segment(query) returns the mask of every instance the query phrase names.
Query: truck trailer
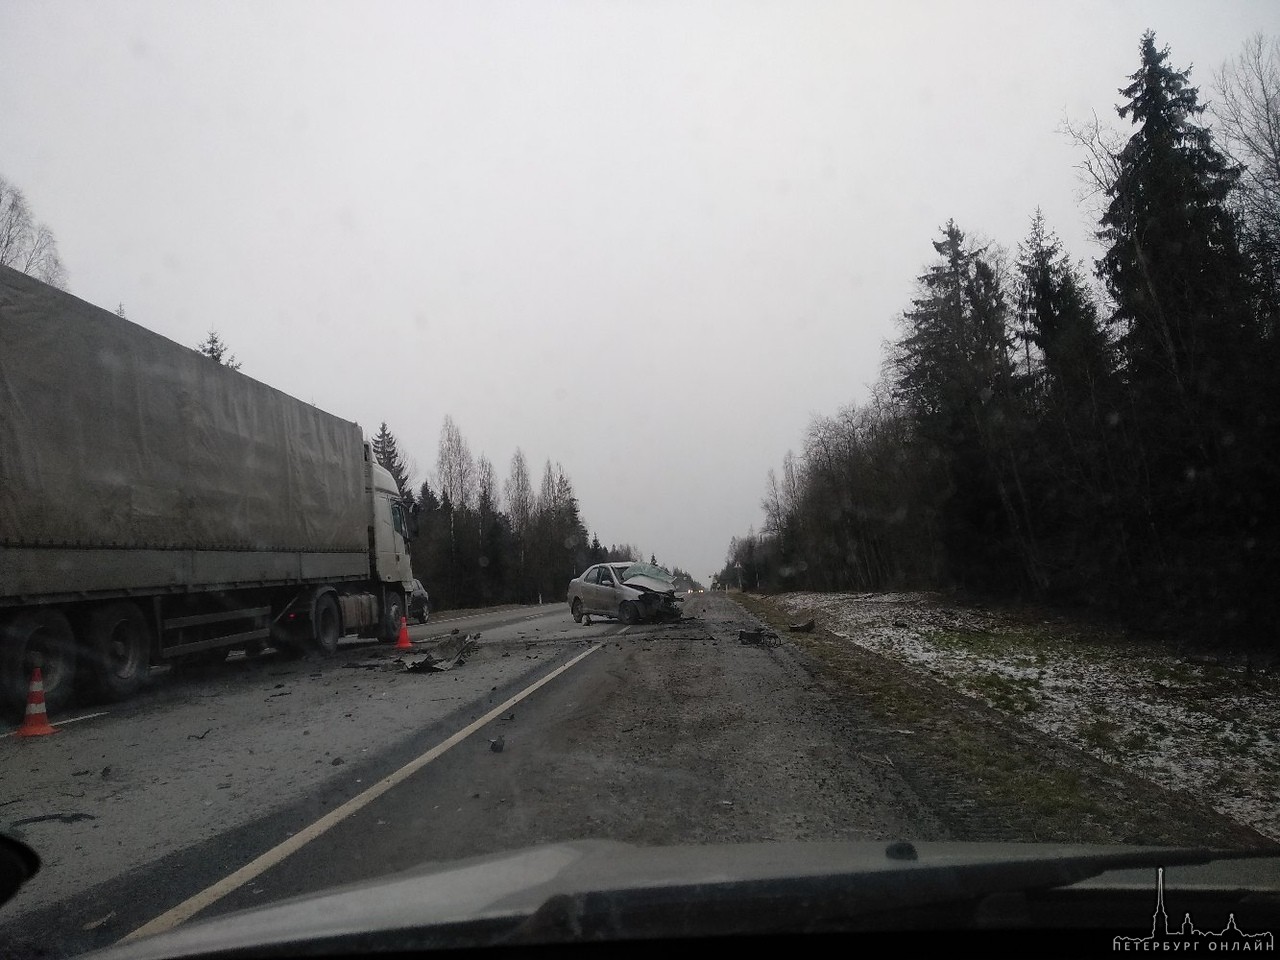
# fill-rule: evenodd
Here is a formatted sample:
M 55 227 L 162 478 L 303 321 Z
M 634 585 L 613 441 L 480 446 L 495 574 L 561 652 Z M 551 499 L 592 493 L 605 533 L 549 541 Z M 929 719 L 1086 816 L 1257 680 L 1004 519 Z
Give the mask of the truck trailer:
M 7 267 L 0 267 L 0 713 L 21 716 L 34 668 L 41 667 L 48 710 L 57 710 L 76 696 L 90 702 L 122 699 L 136 692 L 154 666 L 222 660 L 231 649 L 332 653 L 344 634 L 395 639 L 413 581 L 407 546 L 416 529 L 416 517 L 389 472 L 376 463 L 358 425 L 324 412 L 141 326 Z

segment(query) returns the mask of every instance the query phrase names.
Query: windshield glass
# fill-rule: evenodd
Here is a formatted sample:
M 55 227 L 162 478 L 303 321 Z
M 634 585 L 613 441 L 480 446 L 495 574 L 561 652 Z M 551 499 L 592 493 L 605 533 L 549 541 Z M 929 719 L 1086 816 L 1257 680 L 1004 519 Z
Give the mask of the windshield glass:
M 635 563 L 625 568 L 621 573 L 624 580 L 640 576 L 672 583 L 674 579 L 669 571 L 655 565 L 646 563 Z
M 903 871 L 879 886 L 842 876 L 851 909 L 882 909 L 868 928 L 918 930 L 930 866 L 956 856 L 970 904 L 947 901 L 942 923 L 982 931 L 989 920 L 1043 929 L 1057 914 L 1035 897 L 1085 873 L 1039 874 L 1025 863 L 1081 844 L 1128 856 L 1145 847 L 1275 850 L 1280 840 L 1280 20 L 1276 0 L 1127 0 L 1123 3 L 492 0 L 11 1 L 0 9 L 0 613 L 0 831 L 37 852 L 42 869 L 0 908 L 0 960 L 53 960 L 419 869 L 467 864 L 377 905 L 339 898 L 300 927 L 315 931 L 421 903 L 444 928 L 547 910 L 522 933 L 621 931 L 583 919 L 593 907 L 644 926 L 644 902 L 590 901 L 584 885 L 679 890 L 682 876 L 765 884 L 738 920 L 766 924 L 773 892 L 813 894 L 806 930 L 851 920 L 806 885 L 845 868 Z M 1126 936 L 1149 928 L 1158 885 L 1173 927 L 1191 909 L 1197 930 L 1269 930 L 1255 912 L 1280 868 L 1219 863 L 1208 877 L 1137 857 L 1131 887 L 1153 897 L 1080 920 Z M 1192 887 L 1253 894 L 1239 905 L 1190 901 Z

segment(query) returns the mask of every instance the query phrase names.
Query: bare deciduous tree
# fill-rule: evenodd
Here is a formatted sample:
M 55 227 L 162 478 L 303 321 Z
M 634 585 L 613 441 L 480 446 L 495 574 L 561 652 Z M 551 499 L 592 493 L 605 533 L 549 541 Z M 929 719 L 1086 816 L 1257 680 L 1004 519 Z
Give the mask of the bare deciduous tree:
M 475 504 L 476 465 L 468 445 L 451 416 L 445 415 L 439 442 L 437 469 L 442 496 L 447 496 L 454 509 L 468 509 Z
M 1229 156 L 1245 168 L 1237 188 L 1237 196 L 1247 220 L 1273 237 L 1280 237 L 1280 38 L 1269 39 L 1260 33 L 1248 39 L 1235 59 L 1227 62 L 1215 74 L 1216 100 L 1209 105 L 1219 127 L 1220 136 Z
M 510 473 L 505 485 L 505 495 L 513 533 L 521 545 L 527 534 L 533 510 L 533 496 L 526 458 L 521 449 L 517 448 L 511 462 Z
M 47 225 L 35 221 L 22 191 L 0 176 L 0 265 L 9 266 L 59 288 L 64 288 L 66 272 L 58 253 L 56 240 Z
M 1065 120 L 1060 130 L 1082 150 L 1082 158 L 1076 168 L 1081 187 L 1079 199 L 1093 207 L 1093 211 L 1099 218 L 1106 205 L 1106 198 L 1119 173 L 1120 166 L 1119 157 L 1126 141 L 1121 132 L 1102 123 L 1095 111 L 1088 120 L 1080 121 Z

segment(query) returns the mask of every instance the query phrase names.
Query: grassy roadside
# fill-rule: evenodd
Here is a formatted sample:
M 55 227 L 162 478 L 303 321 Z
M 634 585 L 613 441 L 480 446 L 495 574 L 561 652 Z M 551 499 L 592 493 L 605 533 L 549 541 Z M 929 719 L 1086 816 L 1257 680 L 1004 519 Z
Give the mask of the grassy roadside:
M 965 695 L 936 680 L 925 670 L 908 667 L 819 627 L 811 633 L 787 632 L 798 616 L 765 597 L 733 593 L 732 598 L 793 645 L 814 681 L 823 689 L 850 730 L 858 751 L 884 757 L 938 816 L 957 840 L 1126 843 L 1253 847 L 1274 845 L 1268 838 L 1218 813 L 1190 793 L 1168 791 L 1116 764 L 1106 762 L 1019 722 L 1015 715 L 1036 709 L 1034 681 L 1012 683 L 998 675 L 973 682 Z M 1021 649 L 1034 651 L 1038 642 L 1053 642 L 1030 627 Z M 1112 734 L 1100 726 L 1091 733 L 1104 739 Z

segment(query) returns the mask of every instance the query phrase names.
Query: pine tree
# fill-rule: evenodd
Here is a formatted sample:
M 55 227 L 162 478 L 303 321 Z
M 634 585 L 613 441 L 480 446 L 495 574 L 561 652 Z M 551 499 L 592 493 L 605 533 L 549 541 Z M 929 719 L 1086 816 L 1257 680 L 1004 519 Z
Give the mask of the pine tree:
M 407 467 L 398 449 L 396 439 L 389 429 L 386 422 L 382 422 L 379 431 L 372 441 L 372 448 L 376 462 L 390 473 L 396 484 L 402 499 L 409 503 L 414 503 L 414 494 L 411 486 Z
M 1106 378 L 1111 368 L 1110 345 L 1083 277 L 1062 250 L 1060 241 L 1047 227 L 1041 212 L 1036 210 L 1029 236 L 1021 245 L 1017 264 L 1018 284 L 1018 310 L 1024 337 L 1036 349 L 1042 375 L 1038 388 L 1062 405 L 1073 409 L 1088 402 L 1100 382 Z
M 1006 579 L 1017 570 L 1010 556 L 1024 538 L 1018 529 L 1019 506 L 1004 479 L 1010 443 L 1009 400 L 1013 382 L 1006 300 L 996 271 L 985 258 L 985 250 L 971 247 L 954 221 L 948 221 L 934 247 L 939 259 L 919 279 L 921 292 L 903 318 L 906 329 L 893 357 L 894 395 L 909 408 L 918 442 L 944 466 L 945 486 L 937 491 L 934 507 L 943 520 L 943 539 L 952 576 L 969 586 L 982 587 Z
M 1022 384 L 1027 431 L 1018 445 L 1030 526 L 1046 566 L 1057 572 L 1046 586 L 1060 596 L 1091 591 L 1095 597 L 1113 581 L 1117 552 L 1124 549 L 1123 525 L 1116 513 L 1115 479 L 1108 470 L 1107 417 L 1114 404 L 1112 348 L 1081 270 L 1073 265 L 1037 209 L 1028 237 L 1020 244 L 1016 270 L 1018 326 L 1029 361 Z
M 1113 316 L 1128 394 L 1127 435 L 1131 440 L 1128 460 L 1139 465 L 1126 499 L 1131 535 L 1143 553 L 1132 584 L 1160 613 L 1230 629 L 1236 605 L 1229 601 L 1254 565 L 1240 546 L 1256 536 L 1262 516 L 1275 509 L 1258 498 L 1257 449 L 1267 439 L 1258 432 L 1259 387 L 1273 372 L 1255 373 L 1262 347 L 1251 297 L 1253 286 L 1229 200 L 1241 172 L 1216 147 L 1209 129 L 1195 122 L 1204 110 L 1186 72 L 1170 67 L 1168 48 L 1158 49 L 1152 32 L 1142 37 L 1140 67 L 1122 93 L 1127 101 L 1116 109 L 1136 127 L 1121 152 L 1099 235 L 1108 248 L 1097 268 L 1116 304 Z
M 1122 93 L 1128 100 L 1117 112 L 1138 127 L 1120 152 L 1117 178 L 1108 191 L 1109 201 L 1099 236 L 1109 247 L 1098 268 L 1117 306 L 1111 320 L 1121 332 L 1120 343 L 1128 379 L 1144 400 L 1142 413 L 1165 420 L 1172 409 L 1187 427 L 1197 421 L 1211 430 L 1219 425 L 1202 420 L 1229 401 L 1237 362 L 1250 345 L 1250 326 L 1241 296 L 1247 289 L 1247 263 L 1239 248 L 1236 222 L 1226 202 L 1241 173 L 1215 146 L 1209 129 L 1193 122 L 1204 111 L 1188 73 L 1168 66 L 1169 48 L 1157 49 L 1153 32 L 1141 38 L 1141 66 Z M 1205 430 L 1197 430 L 1199 443 L 1205 442 Z
M 226 345 L 215 330 L 210 330 L 205 340 L 198 344 L 196 350 L 218 363 L 226 366 L 233 370 L 240 370 L 241 364 L 229 351 Z M 123 307 L 121 303 L 119 315 L 123 317 Z

